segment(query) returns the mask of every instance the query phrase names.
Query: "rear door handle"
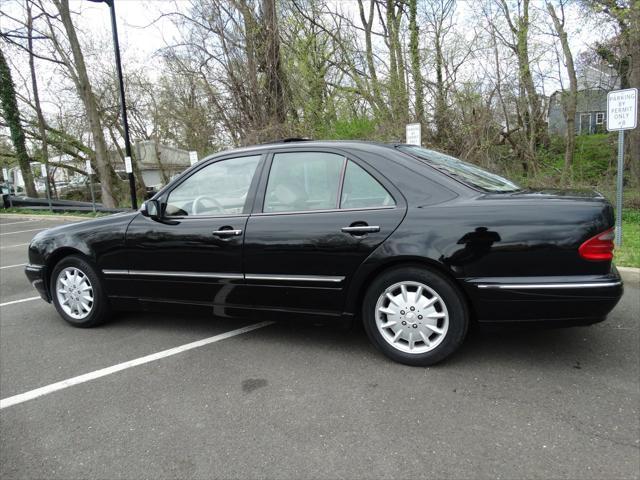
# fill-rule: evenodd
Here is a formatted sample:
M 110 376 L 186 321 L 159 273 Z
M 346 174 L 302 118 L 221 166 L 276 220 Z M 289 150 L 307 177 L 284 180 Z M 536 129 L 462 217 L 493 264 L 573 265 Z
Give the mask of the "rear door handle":
M 222 237 L 223 236 L 238 236 L 242 234 L 242 230 L 238 229 L 223 229 L 219 230 L 216 230 L 212 232 L 213 235 Z
M 380 226 L 373 226 L 363 225 L 361 226 L 356 226 L 342 227 L 341 230 L 342 232 L 352 234 L 362 234 L 378 232 L 380 231 Z

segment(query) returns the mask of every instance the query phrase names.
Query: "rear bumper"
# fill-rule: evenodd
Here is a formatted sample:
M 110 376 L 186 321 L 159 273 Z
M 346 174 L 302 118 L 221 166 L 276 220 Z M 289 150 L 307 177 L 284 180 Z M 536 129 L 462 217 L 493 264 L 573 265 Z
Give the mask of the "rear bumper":
M 539 277 L 490 277 L 465 279 L 464 284 L 474 308 L 477 320 L 484 323 L 535 322 L 554 323 L 571 325 L 590 324 L 604 320 L 606 316 L 617 304 L 623 293 L 623 282 L 617 270 L 614 266 L 608 275 L 586 276 Z
M 44 301 L 50 302 L 51 300 L 47 288 L 45 281 L 45 267 L 41 265 L 36 265 L 30 264 L 25 267 L 25 273 L 29 281 L 41 296 Z

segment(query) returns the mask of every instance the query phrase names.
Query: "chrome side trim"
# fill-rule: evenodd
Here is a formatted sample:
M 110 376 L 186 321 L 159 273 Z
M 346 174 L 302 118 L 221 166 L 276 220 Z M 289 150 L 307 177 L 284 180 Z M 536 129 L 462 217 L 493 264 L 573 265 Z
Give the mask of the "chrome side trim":
M 42 265 L 29 264 L 25 266 L 25 270 L 29 271 L 38 272 L 39 272 L 45 267 Z
M 314 282 L 321 282 L 340 283 L 344 280 L 345 276 L 334 276 L 312 275 L 283 275 L 261 274 L 246 274 L 245 277 L 248 280 L 256 280 L 279 281 L 291 281 Z
M 610 282 L 602 282 L 580 283 L 556 283 L 524 284 L 478 284 L 476 287 L 486 289 L 562 289 L 585 288 L 595 288 L 612 287 L 621 285 L 622 281 L 614 281 Z
M 118 275 L 141 276 L 179 277 L 194 278 L 204 278 L 227 279 L 242 279 L 244 278 L 242 274 L 228 273 L 195 272 L 184 272 L 162 271 L 132 270 L 103 270 L 103 273 L 107 275 Z
M 138 276 L 155 276 L 178 277 L 203 278 L 232 279 L 243 279 L 243 274 L 227 273 L 192 272 L 175 272 L 163 271 L 129 270 L 129 275 Z
M 254 274 L 225 273 L 205 272 L 184 272 L 162 271 L 140 270 L 124 270 L 106 269 L 101 271 L 106 275 L 150 276 L 167 277 L 204 278 L 227 279 L 241 279 L 254 280 L 277 281 L 323 282 L 336 283 L 344 282 L 345 276 L 304 275 Z
M 106 275 L 128 275 L 130 271 L 126 270 L 109 269 L 105 269 L 101 271 L 103 272 L 102 273 Z

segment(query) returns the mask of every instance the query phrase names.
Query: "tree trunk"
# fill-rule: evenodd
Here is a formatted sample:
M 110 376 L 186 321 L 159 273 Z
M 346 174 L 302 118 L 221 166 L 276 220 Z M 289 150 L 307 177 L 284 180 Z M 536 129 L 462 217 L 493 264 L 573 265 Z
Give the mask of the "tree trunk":
M 30 197 L 37 197 L 33 176 L 30 166 L 30 158 L 26 149 L 25 136 L 20 117 L 14 86 L 9 67 L 3 53 L 0 49 L 0 100 L 3 112 L 10 131 L 11 140 L 15 150 L 19 166 L 25 185 L 26 194 Z
M 414 83 L 415 95 L 415 118 L 420 123 L 424 123 L 424 103 L 423 80 L 420 67 L 419 42 L 419 29 L 417 23 L 417 0 L 409 0 L 409 30 L 410 34 L 409 45 L 410 56 L 412 75 Z
M 362 0 L 358 0 L 358 4 L 360 16 L 364 31 L 365 43 L 365 53 L 368 73 L 370 78 L 371 88 L 373 95 L 373 103 L 372 107 L 378 111 L 381 116 L 388 116 L 388 110 L 381 94 L 381 90 L 374 58 L 372 38 L 372 29 L 375 13 L 375 0 L 370 0 L 368 15 L 365 15 L 364 6 Z
M 547 2 L 547 9 L 553 21 L 554 26 L 561 43 L 565 59 L 567 72 L 569 77 L 569 91 L 562 93 L 563 108 L 567 127 L 566 134 L 566 144 L 564 169 L 567 173 L 572 167 L 576 140 L 575 121 L 577 106 L 577 90 L 578 92 L 577 80 L 573 57 L 569 44 L 567 34 L 564 28 L 564 10 L 561 3 L 562 17 L 562 21 L 558 16 L 552 4 Z
M 116 202 L 112 187 L 112 180 L 115 176 L 109 158 L 105 139 L 96 99 L 91 87 L 84 58 L 71 17 L 68 0 L 54 0 L 67 35 L 73 58 L 73 65 L 66 65 L 72 72 L 72 77 L 85 108 L 95 147 L 97 172 L 100 182 L 103 205 L 108 208 L 115 208 Z
M 27 27 L 28 43 L 29 63 L 33 94 L 33 101 L 36 112 L 38 124 L 38 128 L 41 138 L 41 147 L 42 157 L 47 175 L 45 179 L 47 191 L 50 195 L 51 190 L 50 179 L 48 145 L 45 122 L 41 107 L 35 65 L 35 60 L 33 48 L 33 20 L 31 8 L 31 4 L 27 1 Z
M 628 14 L 629 24 L 628 35 L 627 40 L 628 44 L 627 48 L 628 52 L 629 66 L 628 76 L 629 80 L 629 87 L 640 89 L 640 4 L 634 3 Z M 630 184 L 636 188 L 640 187 L 640 125 L 634 129 L 628 132 L 629 146 L 628 150 L 629 154 Z
M 282 67 L 280 47 L 280 39 L 277 18 L 275 0 L 263 0 L 262 4 L 264 17 L 263 21 L 266 47 L 265 50 L 266 56 L 265 60 L 267 89 L 267 100 L 269 120 L 272 125 L 285 123 L 286 117 L 286 111 L 284 95 L 284 72 Z

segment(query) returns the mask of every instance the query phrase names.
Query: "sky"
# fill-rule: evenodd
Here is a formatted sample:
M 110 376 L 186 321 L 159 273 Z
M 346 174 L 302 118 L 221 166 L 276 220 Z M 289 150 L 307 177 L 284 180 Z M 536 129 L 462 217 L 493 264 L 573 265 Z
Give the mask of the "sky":
M 176 11 L 187 12 L 190 4 L 190 0 L 116 0 L 115 5 L 124 70 L 133 65 L 142 66 L 152 75 L 159 72 L 156 66 L 160 63 L 154 56 L 158 50 L 179 40 L 180 33 L 167 13 Z M 109 7 L 104 3 L 94 3 L 87 0 L 70 0 L 70 8 L 80 14 L 75 20 L 77 28 L 82 31 L 81 40 L 101 42 L 105 47 L 101 52 L 105 60 L 112 59 L 111 34 Z M 567 10 L 567 25 L 571 47 L 575 57 L 597 38 L 607 34 L 607 26 L 596 22 L 593 18 L 586 18 L 575 1 Z M 456 20 L 465 34 L 471 35 L 477 23 L 477 2 L 466 0 L 458 0 Z M 49 90 L 55 95 L 55 88 L 47 89 L 54 82 L 59 81 L 54 70 L 45 62 L 39 61 L 37 67 L 43 91 L 44 108 L 47 109 L 46 102 Z M 344 14 L 357 16 L 358 9 L 356 0 L 333 0 Z M 1 9 L 20 16 L 22 3 L 18 0 L 0 0 Z M 545 93 L 548 95 L 560 87 L 555 70 L 544 83 Z M 24 58 L 13 59 L 13 67 L 19 70 L 22 77 L 28 79 L 28 67 Z M 546 16 L 543 0 L 532 0 L 532 10 L 543 17 Z M 0 18 L 0 28 L 7 29 L 6 18 Z M 467 68 L 473 70 L 478 65 L 468 64 Z M 554 42 L 552 38 L 548 36 L 548 42 Z

